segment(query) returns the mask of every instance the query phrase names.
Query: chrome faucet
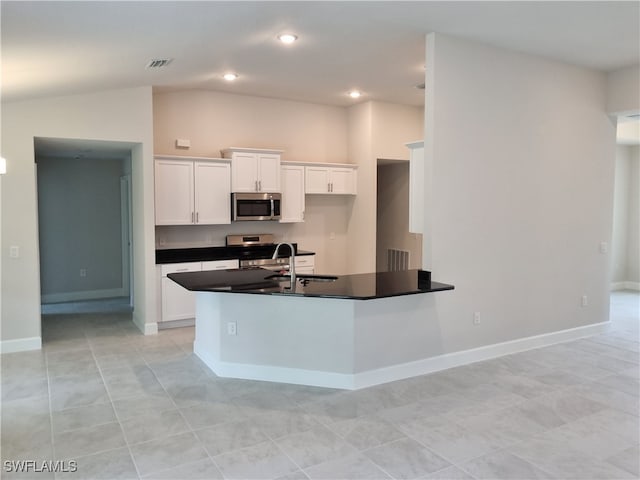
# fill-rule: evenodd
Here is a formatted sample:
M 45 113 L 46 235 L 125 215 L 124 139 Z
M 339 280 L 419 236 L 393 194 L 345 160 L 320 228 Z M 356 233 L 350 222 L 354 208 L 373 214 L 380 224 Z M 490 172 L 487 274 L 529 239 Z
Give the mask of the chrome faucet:
M 291 280 L 291 288 L 295 287 L 296 278 L 295 269 L 295 251 L 293 245 L 290 243 L 279 243 L 276 247 L 272 259 L 276 259 L 278 255 L 279 250 L 282 245 L 287 245 L 290 249 L 289 275 Z

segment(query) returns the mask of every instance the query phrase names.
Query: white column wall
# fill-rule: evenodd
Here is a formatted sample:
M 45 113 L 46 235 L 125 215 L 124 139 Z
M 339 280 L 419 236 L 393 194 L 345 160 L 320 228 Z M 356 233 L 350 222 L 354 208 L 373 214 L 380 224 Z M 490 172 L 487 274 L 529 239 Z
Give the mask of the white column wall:
M 425 128 L 426 184 L 424 266 L 435 273 L 437 280 L 456 285 L 454 293 L 435 297 L 437 315 L 441 322 L 443 341 L 450 352 L 602 322 L 608 320 L 609 255 L 598 252 L 600 243 L 611 241 L 614 163 L 615 159 L 615 126 L 606 114 L 606 78 L 602 73 L 436 34 L 427 35 L 427 77 Z M 473 312 L 480 312 L 481 325 L 473 325 Z M 582 296 L 586 294 L 589 306 L 581 307 Z

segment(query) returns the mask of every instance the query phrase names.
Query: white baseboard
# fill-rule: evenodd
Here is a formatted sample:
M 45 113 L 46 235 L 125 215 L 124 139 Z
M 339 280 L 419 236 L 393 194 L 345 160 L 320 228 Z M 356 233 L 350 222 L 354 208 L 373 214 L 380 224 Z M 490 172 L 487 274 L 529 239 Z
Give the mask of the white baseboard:
M 144 318 L 140 318 L 136 315 L 134 310 L 133 318 L 133 322 L 144 335 L 154 335 L 158 333 L 158 323 L 154 322 L 150 323 L 144 322 Z
M 515 353 L 569 341 L 601 333 L 608 329 L 609 321 L 595 324 L 538 335 L 437 356 L 397 365 L 351 374 L 344 374 L 265 365 L 253 365 L 222 362 L 215 359 L 212 354 L 194 342 L 194 353 L 218 376 L 224 377 L 307 385 L 340 389 L 355 390 L 416 376 L 422 375 Z
M 116 288 L 112 289 L 106 289 L 86 291 L 69 292 L 50 294 L 45 294 L 41 295 L 41 301 L 43 304 L 54 303 L 58 303 L 76 301 L 91 300 L 126 296 L 127 294 L 123 288 Z
M 0 341 L 0 353 L 10 353 L 33 350 L 38 350 L 42 348 L 42 341 L 41 337 L 28 337 L 26 338 Z
M 403 364 L 357 373 L 354 377 L 355 389 L 363 388 L 415 376 L 427 374 L 447 369 L 533 349 L 570 341 L 598 334 L 607 330 L 609 322 L 595 324 L 538 335 L 447 354 L 441 355 Z
M 611 291 L 630 290 L 636 291 L 640 291 L 640 282 L 637 282 L 625 281 L 623 282 L 615 282 L 611 284 Z
M 158 330 L 167 329 L 185 327 L 190 327 L 195 325 L 195 319 L 191 318 L 192 319 L 188 319 L 169 321 L 157 322 Z
M 217 375 L 221 377 L 274 382 L 354 390 L 354 375 L 331 372 L 300 369 L 262 365 L 239 364 L 227 362 L 221 362 L 214 359 L 212 354 L 201 348 L 194 341 L 194 353 Z

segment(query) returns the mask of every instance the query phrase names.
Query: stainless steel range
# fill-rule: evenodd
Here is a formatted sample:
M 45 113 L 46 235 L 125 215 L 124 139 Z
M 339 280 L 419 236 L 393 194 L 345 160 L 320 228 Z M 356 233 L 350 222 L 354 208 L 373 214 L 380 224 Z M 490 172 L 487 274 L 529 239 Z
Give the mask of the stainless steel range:
M 244 252 L 239 261 L 239 268 L 262 268 L 275 271 L 289 270 L 290 255 L 289 248 L 281 248 L 278 258 L 271 258 L 276 247 L 273 234 L 253 234 L 251 235 L 228 235 L 226 238 L 226 245 L 233 247 L 243 247 Z M 296 250 L 298 245 L 293 244 Z

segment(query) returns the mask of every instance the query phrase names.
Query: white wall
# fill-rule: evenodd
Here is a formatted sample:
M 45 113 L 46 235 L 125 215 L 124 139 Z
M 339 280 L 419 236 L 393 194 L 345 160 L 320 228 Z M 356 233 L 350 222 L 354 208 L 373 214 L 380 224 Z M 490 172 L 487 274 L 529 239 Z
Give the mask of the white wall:
M 629 190 L 631 182 L 630 173 L 630 160 L 631 148 L 627 146 L 618 145 L 616 151 L 614 201 L 612 241 L 612 271 L 611 275 L 612 287 L 616 288 L 628 280 L 628 251 L 627 247 L 628 243 L 629 221 Z
M 423 247 L 423 263 L 434 272 L 434 279 L 456 285 L 452 293 L 435 294 L 436 310 L 434 321 L 440 320 L 444 344 L 452 351 L 601 322 L 608 320 L 609 256 L 599 253 L 600 242 L 611 240 L 615 145 L 615 127 L 606 114 L 606 78 L 602 73 L 435 34 L 427 36 L 427 79 L 425 127 L 426 185 L 429 200 L 425 205 L 425 223 L 428 227 Z M 473 312 L 481 312 L 481 325 L 472 325 Z M 581 296 L 588 295 L 589 307 L 581 307 Z
M 618 145 L 616 151 L 616 158 L 614 212 L 612 243 L 612 290 L 631 289 L 640 290 L 640 146 L 632 146 Z
M 124 174 L 124 161 L 120 159 L 89 160 L 82 158 L 60 158 L 37 156 L 37 169 L 40 255 L 41 294 L 43 303 L 51 302 L 119 296 L 125 295 L 123 281 L 120 177 Z M 81 269 L 86 271 L 85 277 L 80 275 Z
M 347 154 L 347 116 L 344 108 L 309 103 L 200 90 L 189 90 L 153 94 L 154 122 L 154 154 L 162 154 L 221 157 L 220 150 L 234 146 L 239 147 L 284 149 L 282 159 L 292 161 L 350 163 Z M 187 150 L 174 147 L 176 138 L 191 139 L 191 148 Z
M 152 326 L 146 329 L 151 332 L 156 321 L 154 270 L 152 135 L 151 88 L 136 88 L 91 94 L 41 99 L 2 104 L 2 155 L 9 163 L 9 171 L 3 180 L 2 199 L 2 301 L 1 336 L 3 348 L 37 348 L 40 340 L 40 300 L 36 186 L 34 155 L 34 137 L 46 137 L 130 142 L 132 146 L 133 217 L 134 269 L 134 320 L 143 329 L 145 321 Z M 21 257 L 11 260 L 7 246 L 20 246 Z
M 640 290 L 640 146 L 635 146 L 630 148 L 629 177 L 630 181 L 628 203 L 629 207 L 628 214 L 627 260 L 628 264 L 627 279 L 636 290 Z
M 607 98 L 606 111 L 610 114 L 614 115 L 634 112 L 636 113 L 640 112 L 640 66 L 636 65 L 608 73 L 607 78 Z

